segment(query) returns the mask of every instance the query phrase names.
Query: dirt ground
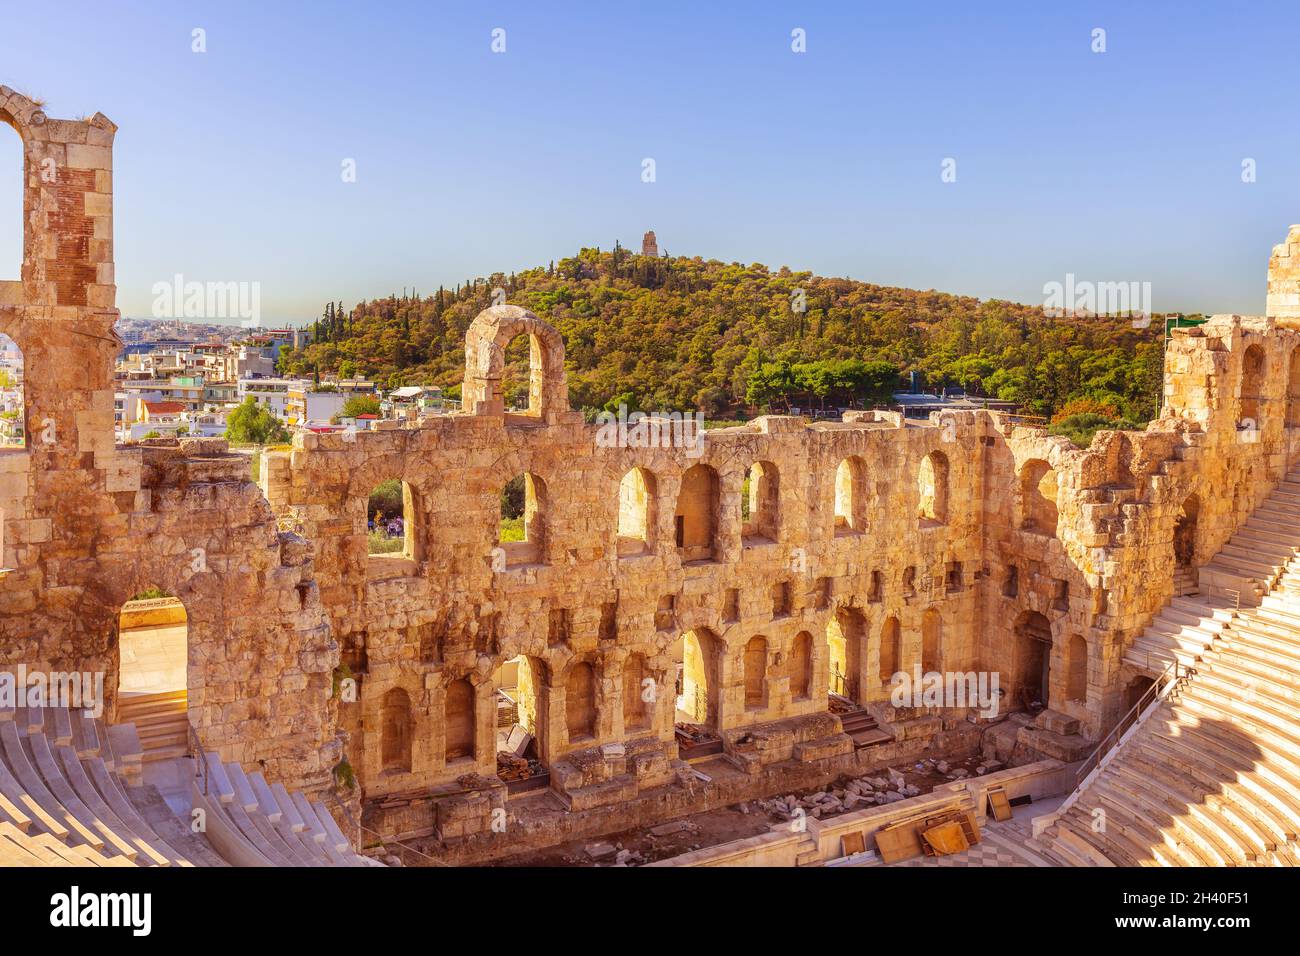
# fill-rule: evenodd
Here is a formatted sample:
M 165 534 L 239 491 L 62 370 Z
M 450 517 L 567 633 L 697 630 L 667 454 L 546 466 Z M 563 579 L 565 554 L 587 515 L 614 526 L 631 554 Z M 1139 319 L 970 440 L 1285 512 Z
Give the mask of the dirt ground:
M 631 856 L 624 865 L 633 866 L 659 861 L 691 851 L 768 832 L 773 824 L 782 822 L 782 817 L 764 811 L 756 800 L 690 815 L 665 823 L 633 828 L 618 833 L 570 841 L 551 847 L 497 860 L 490 865 L 503 867 L 614 866 L 620 850 L 631 851 Z M 893 769 L 902 774 L 906 785 L 917 787 L 923 793 L 929 793 L 937 786 L 951 782 L 948 776 L 921 762 L 894 765 Z M 979 755 L 962 760 L 948 760 L 948 775 L 960 769 L 975 777 L 977 766 L 985 761 Z M 853 778 L 845 776 L 826 786 L 792 792 L 801 797 L 820 791 L 842 788 Z M 889 769 L 882 768 L 862 775 L 871 778 L 889 776 Z M 586 851 L 589 847 L 598 848 L 595 859 Z

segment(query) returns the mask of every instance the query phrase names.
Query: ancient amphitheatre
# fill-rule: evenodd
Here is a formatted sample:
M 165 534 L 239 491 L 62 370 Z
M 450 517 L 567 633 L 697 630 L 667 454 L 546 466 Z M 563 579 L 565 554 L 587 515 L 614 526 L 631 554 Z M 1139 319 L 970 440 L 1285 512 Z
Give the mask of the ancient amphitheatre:
M 891 412 L 855 412 L 832 424 L 776 415 L 709 433 L 702 447 L 605 447 L 568 401 L 562 337 L 528 311 L 507 304 L 484 310 L 467 334 L 463 412 L 354 435 L 303 435 L 262 455 L 258 482 L 219 438 L 114 445 L 111 371 L 116 352 L 112 173 L 115 125 L 105 117 L 55 120 L 24 96 L 0 86 L 0 117 L 21 135 L 25 156 L 22 282 L 0 282 L 0 327 L 25 353 L 28 448 L 0 453 L 0 666 L 107 675 L 103 717 L 57 708 L 0 708 L 0 848 L 4 865 L 434 865 L 486 863 L 647 827 L 667 834 L 719 809 L 829 788 L 836 812 L 788 812 L 749 835 L 656 859 L 657 865 L 834 865 L 888 862 L 883 834 L 956 814 L 982 832 L 975 847 L 995 865 L 1292 865 L 1300 852 L 1300 373 L 1300 227 L 1293 227 L 1269 260 L 1267 317 L 1222 316 L 1173 334 L 1167 349 L 1162 415 L 1142 432 L 1102 432 L 1086 450 L 994 412 L 965 412 L 918 423 Z M 207 814 L 198 834 L 152 783 L 141 737 L 120 698 L 123 605 L 154 588 L 180 601 L 185 627 L 185 791 Z M 998 674 L 998 710 L 890 701 L 892 674 L 918 672 Z M 402 481 L 408 520 L 403 552 L 367 553 L 365 496 L 383 479 Z M 498 775 L 500 690 L 508 684 L 538 770 L 523 782 Z M 508 414 L 499 390 L 504 347 L 521 334 L 533 343 L 529 410 Z M 527 475 L 526 540 L 497 542 L 498 501 L 504 483 Z M 925 788 L 858 784 L 900 768 L 964 762 L 983 772 L 934 775 Z

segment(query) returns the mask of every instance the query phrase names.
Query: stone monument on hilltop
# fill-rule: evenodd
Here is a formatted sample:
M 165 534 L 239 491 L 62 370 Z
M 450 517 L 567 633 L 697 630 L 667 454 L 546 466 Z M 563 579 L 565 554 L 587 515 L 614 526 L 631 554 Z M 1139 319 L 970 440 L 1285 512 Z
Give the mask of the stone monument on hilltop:
M 659 253 L 656 236 L 653 230 L 645 232 L 643 237 L 641 253 L 642 255 L 658 257 Z

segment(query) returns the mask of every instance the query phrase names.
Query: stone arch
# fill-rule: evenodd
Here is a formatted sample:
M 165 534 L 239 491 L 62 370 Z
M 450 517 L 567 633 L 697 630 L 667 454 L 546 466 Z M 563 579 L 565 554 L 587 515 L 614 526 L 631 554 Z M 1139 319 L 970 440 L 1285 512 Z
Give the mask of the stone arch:
M 619 490 L 617 530 L 617 546 L 619 556 L 624 557 L 651 553 L 655 548 L 655 533 L 657 521 L 657 483 L 653 473 L 642 467 L 634 467 L 627 472 L 620 481 Z
M 681 644 L 682 681 L 678 709 L 688 721 L 717 729 L 720 715 L 720 661 L 722 642 L 710 629 L 701 627 L 684 632 Z
M 1262 345 L 1252 344 L 1246 348 L 1242 360 L 1242 369 L 1238 397 L 1238 423 L 1248 428 L 1261 429 L 1263 425 L 1261 418 L 1263 412 L 1264 394 L 1266 383 L 1266 355 Z
M 860 456 L 852 455 L 843 459 L 836 469 L 834 491 L 834 534 L 841 535 L 865 532 L 867 528 L 867 476 L 866 464 Z
M 754 635 L 746 644 L 743 651 L 743 676 L 745 709 L 751 711 L 761 711 L 767 707 L 767 678 L 768 644 L 767 639 L 761 635 Z
M 596 738 L 597 730 L 596 677 L 593 664 L 584 660 L 574 662 L 567 671 L 565 682 L 566 722 L 569 744 Z
M 1088 645 L 1086 640 L 1081 634 L 1073 634 L 1070 639 L 1068 649 L 1068 659 L 1067 700 L 1086 702 L 1088 677 Z
M 879 657 L 879 678 L 882 687 L 889 688 L 894 674 L 901 670 L 902 652 L 902 636 L 900 620 L 895 616 L 891 616 L 884 621 L 881 630 Z
M 942 632 L 942 621 L 941 616 L 937 608 L 931 607 L 926 610 L 922 617 L 922 651 L 921 664 L 923 673 L 942 671 L 943 659 Z
M 444 694 L 445 761 L 449 763 L 455 760 L 474 757 L 476 752 L 476 697 L 474 685 L 464 677 L 450 681 L 447 685 Z
M 1052 639 L 1051 625 L 1045 616 L 1038 612 L 1025 610 L 1017 618 L 1013 629 L 1016 636 L 1016 651 L 1017 693 L 1021 704 L 1028 710 L 1047 705 L 1050 691 L 1050 666 Z
M 1021 529 L 1053 537 L 1056 535 L 1058 516 L 1056 472 L 1047 461 L 1040 459 L 1031 459 L 1022 466 L 1020 473 Z
M 771 461 L 756 461 L 751 465 L 746 478 L 747 498 L 741 502 L 747 505 L 746 515 L 742 515 L 742 538 L 749 544 L 772 542 L 779 540 L 780 518 L 780 481 L 778 468 Z
M 20 282 L 25 252 L 24 245 L 26 229 L 16 224 L 25 223 L 23 212 L 26 181 L 26 167 L 25 144 L 15 128 L 12 137 L 7 130 L 0 129 L 0 213 L 4 228 L 0 228 L 0 265 L 0 281 Z
M 413 736 L 411 702 L 408 694 L 403 688 L 394 687 L 384 695 L 381 708 L 381 767 L 384 772 L 409 772 L 412 768 L 412 740 Z
M 421 517 L 419 494 L 411 483 L 398 477 L 388 477 L 377 482 L 366 496 L 366 522 L 369 554 L 372 559 L 419 561 L 423 556 Z
M 794 637 L 789 662 L 789 688 L 792 699 L 796 701 L 805 701 L 811 698 L 812 686 L 812 635 L 806 631 L 801 631 Z
M 117 671 L 116 723 L 130 723 L 148 715 L 159 734 L 171 731 L 164 740 L 156 734 L 141 741 L 146 753 L 169 746 L 188 747 L 188 712 L 190 696 L 189 666 L 191 638 L 191 617 L 181 599 L 157 586 L 140 590 L 123 603 L 116 617 Z
M 506 483 L 501 494 L 497 542 L 507 567 L 547 563 L 551 503 L 546 482 L 539 476 L 531 472 L 525 472 Z
M 528 310 L 513 305 L 495 305 L 480 312 L 466 332 L 465 344 L 466 364 L 462 393 L 463 409 L 477 415 L 503 415 L 505 410 L 501 386 L 506 346 L 519 335 L 527 335 L 530 343 L 530 379 L 528 416 L 553 422 L 569 410 L 567 379 L 564 364 L 564 342 L 558 331 Z
M 922 460 L 918 476 L 918 489 L 919 495 L 918 518 L 923 526 L 945 524 L 948 519 L 949 497 L 949 465 L 947 457 L 941 452 L 933 451 Z
M 829 691 L 857 702 L 860 696 L 860 680 L 861 660 L 867 632 L 866 620 L 860 609 L 842 604 L 828 623 L 826 637 L 828 648 Z
M 547 765 L 550 758 L 550 704 L 551 682 L 550 669 L 543 659 L 528 655 L 522 655 L 514 659 L 517 663 L 515 682 L 515 698 L 518 723 L 533 736 L 536 756 L 543 765 Z
M 18 282 L 23 278 L 34 255 L 35 232 L 28 211 L 36 204 L 28 200 L 31 189 L 31 147 L 37 142 L 45 139 L 47 117 L 39 104 L 6 86 L 0 85 L 0 125 L 8 126 L 18 135 L 19 167 L 17 178 L 17 217 L 13 222 L 22 224 L 14 230 L 20 244 L 16 257 L 5 249 L 5 260 L 0 265 L 0 282 Z M 112 126 L 101 114 L 97 114 L 91 123 Z M 2 231 L 8 233 L 12 227 L 11 223 L 5 223 Z M 9 189 L 6 181 L 0 188 Z
M 717 537 L 719 522 L 720 487 L 717 472 L 706 464 L 695 464 L 683 474 L 676 507 L 675 520 L 676 547 L 683 563 L 694 561 L 716 561 L 719 556 Z

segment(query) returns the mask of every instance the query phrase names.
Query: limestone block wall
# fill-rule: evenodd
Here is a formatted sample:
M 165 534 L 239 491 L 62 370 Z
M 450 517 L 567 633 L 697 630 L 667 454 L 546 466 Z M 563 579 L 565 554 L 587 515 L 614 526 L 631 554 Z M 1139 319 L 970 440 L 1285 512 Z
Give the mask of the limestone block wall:
M 1271 320 L 1219 317 L 1201 329 L 1179 331 L 1170 346 L 1164 412 L 1145 432 L 1101 433 L 1088 450 L 992 414 L 968 413 L 916 424 L 887 413 L 849 413 L 847 422 L 815 425 L 771 415 L 746 426 L 708 432 L 703 449 L 604 447 L 596 427 L 560 412 L 549 421 L 504 415 L 498 406 L 360 436 L 300 436 L 292 451 L 267 453 L 267 494 L 320 550 L 316 577 L 346 660 L 364 661 L 362 700 L 342 708 L 343 727 L 357 727 L 353 758 L 369 794 L 439 784 L 468 770 L 492 773 L 492 702 L 502 662 L 524 655 L 529 716 L 547 764 L 613 741 L 672 756 L 675 685 L 687 660 L 686 689 L 705 684 L 697 718 L 722 732 L 822 712 L 829 688 L 866 703 L 887 701 L 893 670 L 997 671 L 1009 706 L 1046 671 L 1043 701 L 1099 735 L 1124 707 L 1123 648 L 1172 595 L 1175 530 L 1194 497 L 1193 567 L 1208 560 L 1275 483 L 1294 454 L 1294 333 Z M 401 478 L 415 507 L 412 556 L 400 561 L 366 554 L 365 511 L 369 490 L 386 478 Z M 519 561 L 495 550 L 501 488 L 520 473 L 545 493 L 528 522 L 544 531 Z M 445 761 L 442 692 L 461 678 L 475 687 L 476 745 L 473 761 Z M 411 759 L 397 769 L 383 767 L 384 697 L 400 686 L 410 702 Z M 630 686 L 624 667 L 654 679 L 656 694 L 646 726 L 625 726 Z M 755 463 L 775 491 L 754 492 L 750 502 L 775 501 L 775 514 L 742 520 L 741 486 Z M 531 318 L 512 327 L 545 337 L 552 357 L 561 347 Z M 683 512 L 698 519 L 678 547 L 676 521 Z M 639 468 L 633 494 L 619 494 L 624 476 Z M 1257 421 L 1242 428 L 1243 389 Z M 591 685 L 574 708 L 574 679 Z M 837 486 L 859 497 L 850 504 L 837 499 Z M 942 520 L 926 518 L 939 496 Z
M 33 669 L 103 671 L 112 715 L 118 678 L 118 613 L 125 602 L 149 586 L 171 591 L 185 604 L 188 618 L 190 718 L 206 747 L 256 766 L 291 786 L 324 787 L 342 753 L 329 686 L 338 655 L 311 576 L 310 548 L 303 540 L 278 534 L 275 515 L 248 476 L 248 458 L 226 454 L 223 442 L 194 440 L 143 449 L 114 448 L 112 368 L 122 343 L 117 337 L 112 246 L 112 143 L 116 127 L 100 114 L 82 122 L 51 119 L 35 102 L 0 86 L 0 120 L 16 130 L 24 146 L 23 280 L 0 283 L 0 327 L 23 351 L 27 448 L 0 451 L 0 666 L 22 663 Z
M 1125 644 L 1134 639 L 1173 594 L 1176 530 L 1185 513 L 1194 513 L 1192 568 L 1208 562 L 1299 458 L 1300 333 L 1271 319 L 1217 316 L 1202 327 L 1176 330 L 1167 350 L 1163 413 L 1142 432 L 1102 432 L 1085 451 L 1031 429 L 999 426 L 1000 439 L 992 446 L 985 514 L 989 566 L 1000 569 L 984 582 L 984 665 L 1017 675 L 1026 646 L 1015 625 L 1027 613 L 1041 613 L 1051 626 L 1050 701 L 1052 707 L 1080 719 L 1096 734 L 1122 716 L 1128 679 L 1119 666 Z M 1022 528 L 1027 509 L 1023 477 L 1029 464 L 1045 460 L 1055 473 L 1059 519 L 1054 533 Z M 1006 568 L 1017 567 L 1019 594 L 1008 595 Z M 1081 697 L 1071 674 L 1086 675 L 1085 692 Z M 1086 648 L 1086 663 L 1076 660 Z
M 1300 326 L 1300 225 L 1292 225 L 1285 240 L 1274 247 L 1269 265 L 1266 315 L 1277 318 L 1281 324 L 1293 327 Z
M 955 423 L 915 423 L 890 415 L 863 415 L 850 423 L 806 425 L 802 420 L 768 417 L 742 427 L 709 431 L 700 452 L 687 448 L 601 447 L 597 427 L 568 418 L 546 426 L 496 414 L 433 417 L 397 430 L 349 435 L 300 435 L 291 452 L 267 452 L 270 498 L 287 502 L 288 520 L 316 545 L 316 578 L 346 663 L 363 666 L 360 702 L 342 705 L 343 724 L 361 729 L 352 760 L 369 794 L 432 785 L 466 772 L 465 761 L 448 764 L 443 757 L 441 694 L 451 681 L 467 678 L 476 689 L 479 731 L 473 769 L 495 773 L 491 722 L 496 671 L 510 658 L 526 656 L 543 760 L 550 762 L 609 741 L 674 756 L 675 689 L 688 633 L 701 645 L 708 670 L 710 722 L 720 731 L 824 711 L 830 674 L 827 632 L 838 617 L 856 642 L 847 677 L 861 700 L 884 700 L 889 691 L 880 674 L 880 637 L 888 618 L 896 619 L 901 640 L 900 668 L 921 662 L 922 618 L 930 611 L 943 668 L 970 669 L 979 657 L 974 613 L 982 552 L 983 442 L 989 419 L 970 415 Z M 535 560 L 518 566 L 495 558 L 501 489 L 514 475 L 537 475 L 546 490 L 544 535 Z M 390 477 L 405 481 L 415 508 L 415 561 L 367 555 L 366 502 L 372 487 Z M 716 474 L 714 561 L 683 561 L 676 543 L 677 506 L 686 472 L 701 464 Z M 742 535 L 741 488 L 756 461 L 779 483 L 774 537 Z M 650 539 L 638 552 L 619 551 L 620 481 L 635 467 L 646 475 Z M 410 769 L 383 767 L 383 701 L 393 688 L 403 688 L 412 706 Z M 856 459 L 867 479 L 859 485 L 866 527 L 835 530 L 835 474 L 845 459 Z M 921 461 L 934 452 L 946 461 L 946 513 L 942 521 L 919 521 Z M 593 733 L 570 733 L 570 676 L 593 668 Z M 645 728 L 626 727 L 629 659 L 656 688 Z

